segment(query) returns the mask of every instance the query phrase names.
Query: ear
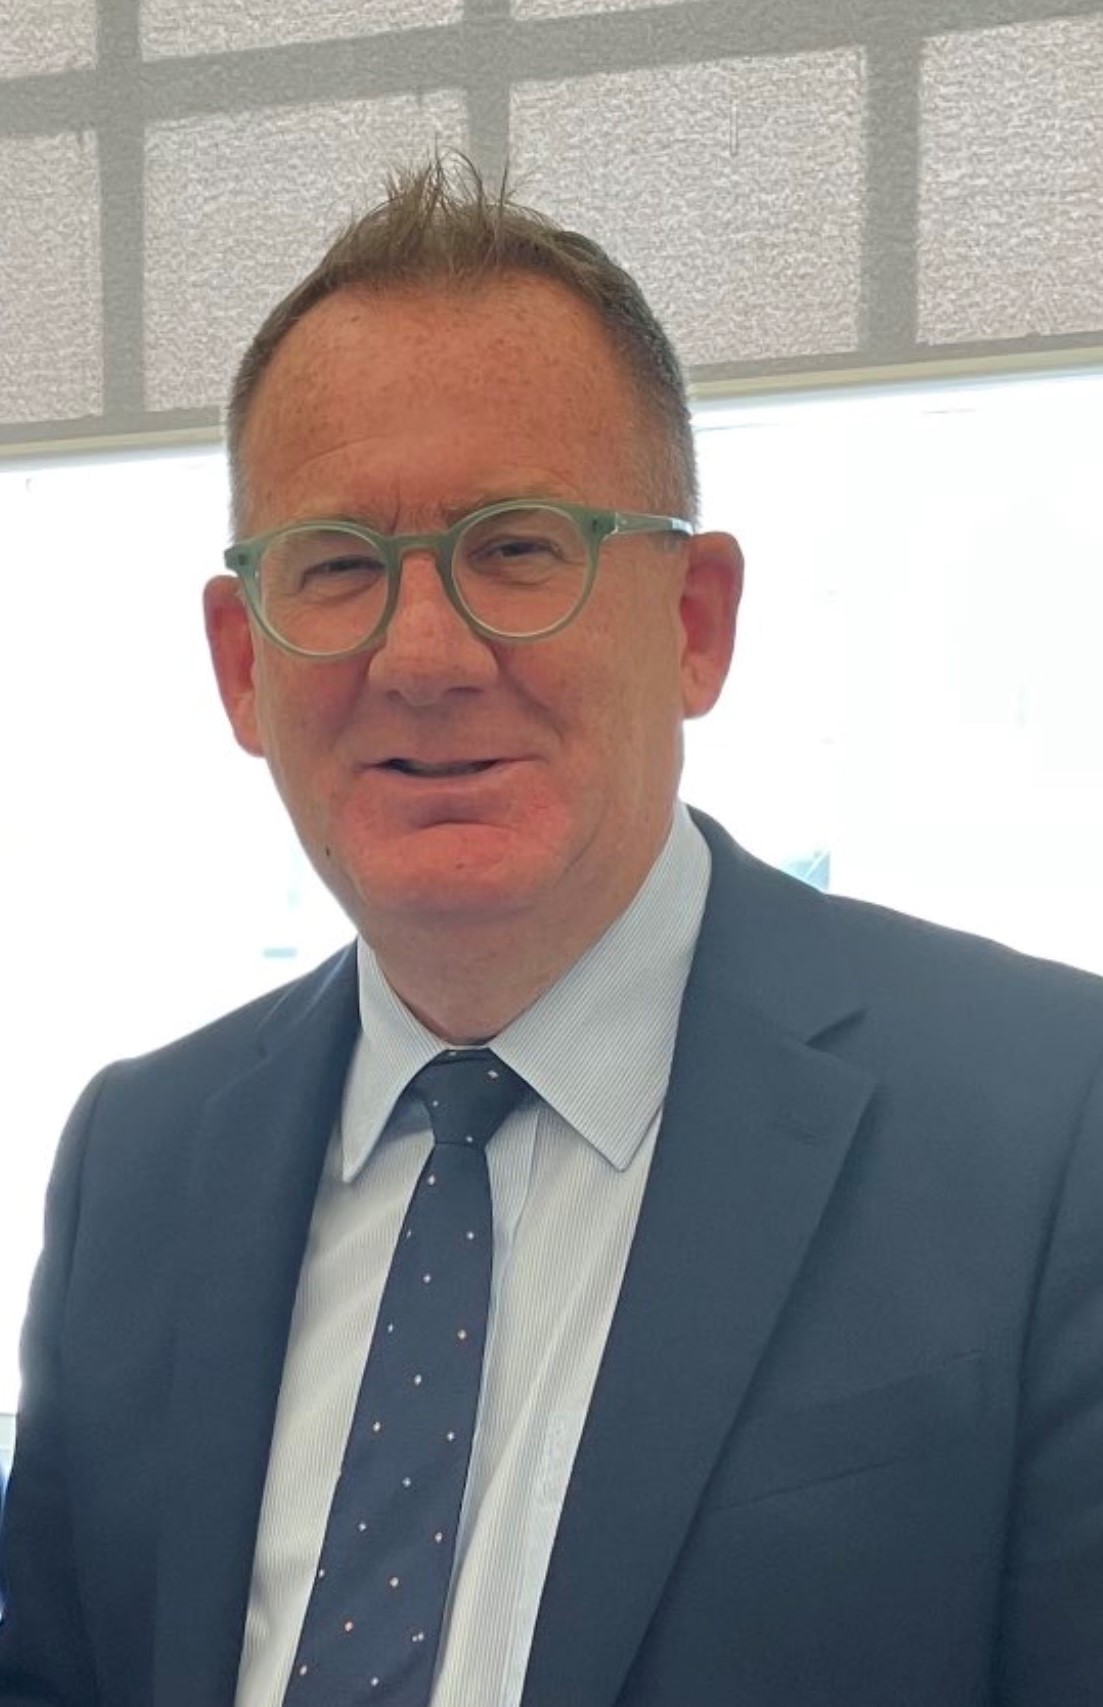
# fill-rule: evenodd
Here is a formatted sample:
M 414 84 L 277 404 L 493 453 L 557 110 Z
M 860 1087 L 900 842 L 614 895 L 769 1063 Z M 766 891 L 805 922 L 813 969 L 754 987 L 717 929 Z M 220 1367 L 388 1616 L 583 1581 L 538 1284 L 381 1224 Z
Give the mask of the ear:
M 689 542 L 689 553 L 680 599 L 680 614 L 683 638 L 681 669 L 683 713 L 688 718 L 700 717 L 712 709 L 718 698 L 727 676 L 733 653 L 738 609 L 743 587 L 743 555 L 735 538 L 727 533 L 713 532 L 694 535 Z
M 208 582 L 203 595 L 205 627 L 215 674 L 221 698 L 237 741 L 245 751 L 255 756 L 263 755 L 256 704 L 254 638 L 247 610 L 236 579 L 231 576 L 219 576 Z

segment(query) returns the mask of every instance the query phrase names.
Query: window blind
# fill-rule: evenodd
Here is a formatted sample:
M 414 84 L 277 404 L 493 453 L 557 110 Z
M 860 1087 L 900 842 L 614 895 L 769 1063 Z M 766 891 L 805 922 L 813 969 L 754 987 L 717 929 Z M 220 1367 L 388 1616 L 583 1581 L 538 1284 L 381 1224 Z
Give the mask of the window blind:
M 215 430 L 234 363 L 265 310 L 310 266 L 335 228 L 379 197 L 386 169 L 452 144 L 468 151 L 493 178 L 508 157 L 520 198 L 595 236 L 638 277 L 676 341 L 696 386 L 848 372 L 1025 353 L 1056 363 L 1103 345 L 1103 10 L 1020 0 L 706 0 L 658 5 L 631 0 L 174 0 L 0 0 L 0 450 Z

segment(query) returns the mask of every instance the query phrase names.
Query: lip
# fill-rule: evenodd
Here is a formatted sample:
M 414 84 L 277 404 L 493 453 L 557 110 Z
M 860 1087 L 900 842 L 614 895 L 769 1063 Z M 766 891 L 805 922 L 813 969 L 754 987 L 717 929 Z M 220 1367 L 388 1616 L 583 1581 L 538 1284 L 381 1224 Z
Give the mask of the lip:
M 516 812 L 522 789 L 523 760 L 503 759 L 492 762 L 488 769 L 466 774 L 447 776 L 416 776 L 379 765 L 370 768 L 373 791 L 380 806 L 386 811 L 393 812 L 407 829 L 424 829 L 452 824 L 496 823 Z
M 395 758 L 407 759 L 405 755 L 397 755 L 372 767 L 379 774 L 389 776 L 401 783 L 438 785 L 472 782 L 491 775 L 505 765 L 515 761 L 495 757 L 489 758 L 484 755 L 467 758 L 455 757 L 437 760 L 409 758 L 406 762 L 437 766 L 454 765 L 480 765 L 479 770 L 449 774 L 421 775 L 396 768 Z
M 460 797 L 499 787 L 504 782 L 514 777 L 523 760 L 515 758 L 501 758 L 490 761 L 485 769 L 464 773 L 445 775 L 418 775 L 402 771 L 383 763 L 368 767 L 375 783 L 408 798 L 455 796 Z

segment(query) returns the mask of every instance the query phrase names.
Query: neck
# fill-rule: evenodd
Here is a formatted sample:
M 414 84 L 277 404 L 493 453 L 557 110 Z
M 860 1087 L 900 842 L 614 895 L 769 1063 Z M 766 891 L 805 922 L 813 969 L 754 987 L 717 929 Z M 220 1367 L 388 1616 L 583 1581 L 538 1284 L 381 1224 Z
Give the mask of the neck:
M 359 918 L 358 923 L 392 989 L 419 1020 L 446 1043 L 477 1044 L 497 1035 L 575 964 L 629 906 L 645 882 L 665 840 L 665 831 L 647 857 L 620 873 L 616 886 L 588 894 L 575 891 L 557 903 L 498 914 L 404 914 Z
M 420 1022 L 444 1041 L 455 1045 L 481 1043 L 495 1036 L 528 1007 L 582 956 L 604 929 L 539 941 L 527 940 L 513 921 L 488 929 L 485 922 L 444 928 L 403 925 L 394 932 L 376 929 L 369 940 L 389 985 Z

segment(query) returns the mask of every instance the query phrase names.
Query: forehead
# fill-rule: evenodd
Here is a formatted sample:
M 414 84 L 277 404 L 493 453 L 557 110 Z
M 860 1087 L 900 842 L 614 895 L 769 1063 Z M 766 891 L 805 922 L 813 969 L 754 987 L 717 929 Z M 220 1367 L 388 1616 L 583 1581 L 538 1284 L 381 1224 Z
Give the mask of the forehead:
M 628 506 L 637 504 L 642 412 L 632 380 L 595 312 L 564 287 L 541 278 L 501 279 L 475 290 L 414 289 L 373 294 L 343 289 L 313 307 L 279 345 L 252 401 L 240 449 L 251 527 L 270 526 L 304 506 L 355 502 L 358 481 L 383 501 L 392 488 L 394 504 L 463 501 L 464 488 L 497 489 L 523 473 L 590 502 Z

